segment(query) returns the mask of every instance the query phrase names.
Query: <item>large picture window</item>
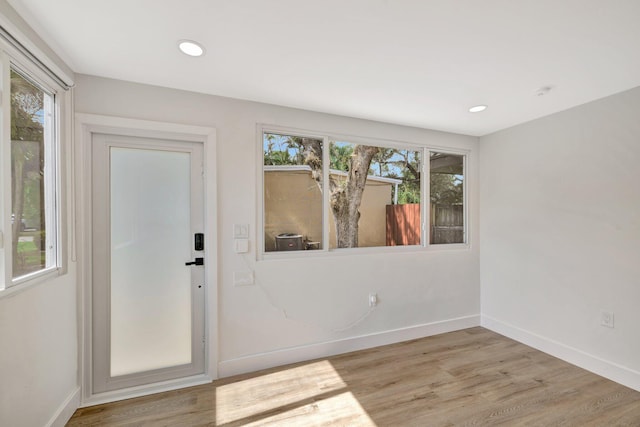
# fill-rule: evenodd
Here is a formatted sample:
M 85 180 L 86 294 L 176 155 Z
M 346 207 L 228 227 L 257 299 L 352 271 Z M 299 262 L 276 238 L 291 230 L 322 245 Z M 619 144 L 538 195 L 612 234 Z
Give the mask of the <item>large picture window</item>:
M 361 143 L 328 136 L 305 136 L 292 133 L 264 131 L 262 135 L 263 216 L 264 252 L 325 250 L 399 246 L 422 246 L 465 242 L 464 173 L 464 155 L 432 151 L 425 147 L 375 141 Z M 428 217 L 430 224 L 426 227 Z

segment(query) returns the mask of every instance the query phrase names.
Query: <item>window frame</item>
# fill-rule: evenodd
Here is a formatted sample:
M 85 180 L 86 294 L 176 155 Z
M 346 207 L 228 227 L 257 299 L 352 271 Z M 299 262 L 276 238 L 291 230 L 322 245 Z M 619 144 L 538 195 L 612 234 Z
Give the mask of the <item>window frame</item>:
M 259 125 L 257 134 L 258 142 L 258 186 L 260 190 L 258 193 L 258 204 L 259 208 L 257 224 L 257 252 L 259 255 L 259 259 L 274 257 L 282 254 L 282 252 L 269 252 L 265 251 L 265 247 L 264 228 L 265 224 L 264 217 L 265 210 L 264 187 L 264 158 L 263 143 L 264 133 L 269 133 L 293 136 L 297 136 L 322 140 L 323 146 L 322 154 L 323 170 L 323 182 L 328 182 L 329 176 L 329 169 L 325 166 L 329 160 L 329 152 L 328 148 L 329 140 L 326 135 L 318 132 L 307 131 L 293 128 L 274 126 Z M 325 212 L 329 202 L 329 195 L 326 191 L 322 191 L 322 238 L 323 244 L 322 249 L 314 251 L 292 251 L 288 253 L 294 256 L 299 256 L 301 252 L 327 252 L 327 247 L 329 236 L 329 219 Z M 280 258 L 289 258 L 292 256 L 280 256 Z
M 431 235 L 431 201 L 430 197 L 431 177 L 430 161 L 426 171 L 427 175 L 426 189 L 429 199 L 426 207 L 427 211 L 426 221 L 424 225 L 424 231 L 429 240 L 427 245 L 438 249 L 453 248 L 467 248 L 470 246 L 469 237 L 469 223 L 468 190 L 469 186 L 467 181 L 468 177 L 468 163 L 469 151 L 462 150 L 434 148 L 430 148 L 425 151 L 425 155 L 428 155 L 429 159 L 431 153 L 436 153 L 440 154 L 461 156 L 463 165 L 463 242 L 459 243 L 431 243 L 430 239 Z
M 2 97 L 0 107 L 0 162 L 3 172 L 0 177 L 0 231 L 0 298 L 23 290 L 66 273 L 67 269 L 65 261 L 66 247 L 63 243 L 66 228 L 63 223 L 65 194 L 62 184 L 64 173 L 64 162 L 62 136 L 67 133 L 63 131 L 63 126 L 68 124 L 68 92 L 36 64 L 4 40 L 0 40 L 0 96 Z M 47 255 L 52 258 L 50 265 L 37 271 L 13 278 L 12 266 L 13 256 L 11 246 L 12 239 L 11 214 L 11 142 L 11 121 L 11 73 L 12 69 L 51 97 L 51 109 L 50 128 L 45 131 L 50 139 L 49 146 L 45 153 L 44 199 L 50 201 L 44 205 L 48 211 L 44 214 L 50 222 L 47 226 L 47 234 L 53 234 L 52 240 L 53 248 Z
M 273 260 L 312 257 L 353 255 L 357 254 L 417 252 L 445 250 L 468 250 L 470 246 L 469 219 L 469 200 L 468 161 L 472 150 L 440 146 L 436 144 L 420 143 L 372 137 L 338 134 L 330 132 L 312 131 L 286 126 L 258 124 L 256 128 L 257 148 L 257 201 L 256 254 L 257 260 Z M 265 207 L 264 192 L 264 155 L 263 142 L 265 133 L 315 138 L 323 140 L 323 182 L 328 182 L 330 165 L 329 143 L 338 142 L 372 145 L 381 147 L 421 151 L 421 208 L 421 245 L 378 246 L 351 248 L 329 248 L 329 207 L 330 194 L 326 191 L 322 191 L 323 201 L 322 205 L 323 231 L 322 249 L 316 250 L 282 251 L 265 251 L 264 224 Z M 463 242 L 435 244 L 430 242 L 430 164 L 429 159 L 432 152 L 462 156 L 463 160 Z

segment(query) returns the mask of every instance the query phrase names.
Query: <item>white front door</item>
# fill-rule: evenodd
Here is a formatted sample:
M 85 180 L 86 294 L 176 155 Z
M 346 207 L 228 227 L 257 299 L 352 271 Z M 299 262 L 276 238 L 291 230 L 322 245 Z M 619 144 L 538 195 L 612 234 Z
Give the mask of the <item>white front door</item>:
M 194 260 L 204 259 L 204 250 L 198 244 L 204 230 L 203 208 L 202 143 L 92 133 L 92 360 L 93 394 L 160 382 L 204 373 L 205 336 L 204 319 L 204 265 Z

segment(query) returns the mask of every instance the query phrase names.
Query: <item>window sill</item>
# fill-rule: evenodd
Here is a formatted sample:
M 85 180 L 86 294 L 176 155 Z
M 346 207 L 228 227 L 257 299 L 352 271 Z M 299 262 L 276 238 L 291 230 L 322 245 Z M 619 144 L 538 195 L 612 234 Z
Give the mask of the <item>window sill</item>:
M 19 278 L 12 282 L 11 286 L 5 288 L 0 290 L 0 299 L 1 299 L 13 296 L 60 276 L 62 273 L 62 268 L 58 267 L 52 267 Z
M 270 261 L 295 259 L 331 257 L 357 256 L 361 255 L 382 254 L 424 253 L 433 252 L 456 251 L 470 251 L 471 245 L 467 243 L 456 243 L 454 244 L 437 244 L 425 246 L 414 245 L 410 246 L 388 246 L 357 248 L 349 248 L 322 250 L 279 251 L 263 252 L 258 255 L 258 261 Z

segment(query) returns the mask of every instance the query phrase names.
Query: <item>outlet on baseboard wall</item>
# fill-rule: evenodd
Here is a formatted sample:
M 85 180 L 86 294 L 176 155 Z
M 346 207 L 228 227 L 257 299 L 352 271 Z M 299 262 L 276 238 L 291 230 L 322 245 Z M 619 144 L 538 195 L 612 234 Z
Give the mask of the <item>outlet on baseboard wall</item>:
M 377 306 L 378 302 L 378 297 L 377 293 L 371 293 L 370 292 L 368 302 L 369 300 L 369 307 L 373 307 Z
M 613 328 L 614 328 L 614 315 L 613 311 L 601 310 L 601 325 L 606 327 Z

